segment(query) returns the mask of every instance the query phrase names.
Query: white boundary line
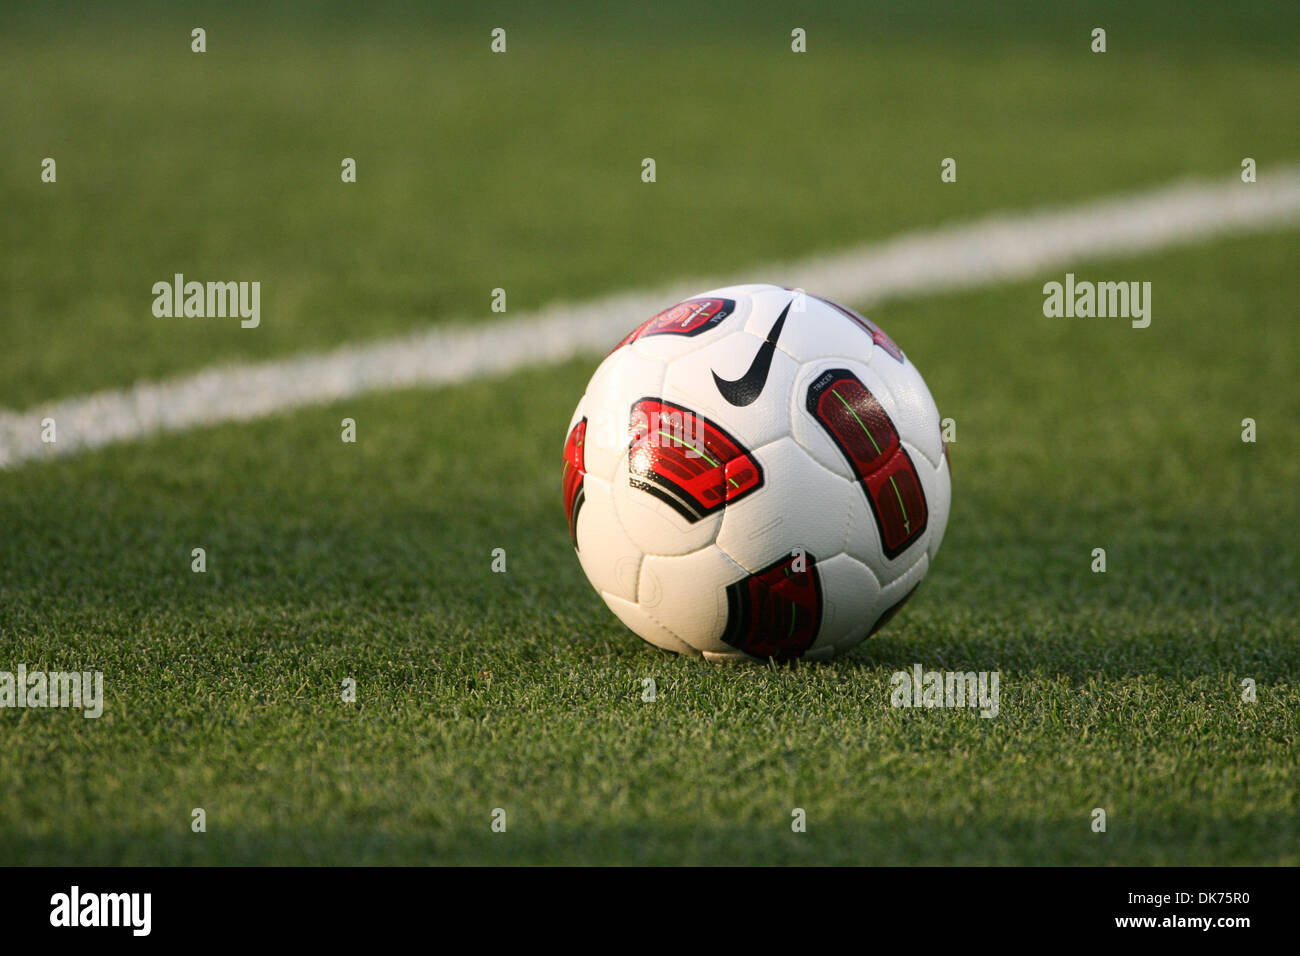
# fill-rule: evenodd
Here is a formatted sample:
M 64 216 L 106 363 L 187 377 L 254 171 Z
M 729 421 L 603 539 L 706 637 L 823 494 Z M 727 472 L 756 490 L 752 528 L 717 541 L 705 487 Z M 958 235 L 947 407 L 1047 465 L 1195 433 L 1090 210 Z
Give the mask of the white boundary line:
M 1140 193 L 1106 198 L 1063 209 L 994 215 L 974 222 L 909 234 L 830 255 L 748 270 L 748 276 L 674 283 L 658 289 L 627 292 L 580 304 L 557 304 L 506 320 L 437 327 L 404 337 L 259 363 L 216 366 L 185 376 L 41 403 L 22 412 L 0 410 L 0 469 L 165 432 L 249 419 L 374 391 L 412 386 L 440 386 L 607 349 L 645 318 L 702 289 L 749 281 L 775 282 L 862 307 L 890 298 L 930 294 L 1032 277 L 1048 269 L 1072 268 L 1087 260 L 1116 257 L 1238 233 L 1247 233 L 1300 224 L 1300 169 L 1273 170 L 1262 182 L 1183 182 Z M 42 419 L 55 419 L 58 441 L 47 445 L 40 440 Z

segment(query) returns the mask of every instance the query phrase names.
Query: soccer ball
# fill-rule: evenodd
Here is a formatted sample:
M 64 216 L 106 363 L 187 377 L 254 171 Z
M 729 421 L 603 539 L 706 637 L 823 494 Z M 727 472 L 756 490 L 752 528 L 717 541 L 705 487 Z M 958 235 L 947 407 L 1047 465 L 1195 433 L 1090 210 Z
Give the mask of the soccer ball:
M 938 410 L 919 372 L 882 330 L 854 311 L 804 292 L 771 285 L 745 285 L 706 291 L 654 316 L 630 333 L 597 368 L 571 420 L 564 452 L 563 491 L 571 538 L 586 576 L 615 615 L 642 638 L 659 647 L 713 659 L 824 659 L 854 646 L 888 622 L 922 582 L 940 546 L 950 509 L 950 471 Z

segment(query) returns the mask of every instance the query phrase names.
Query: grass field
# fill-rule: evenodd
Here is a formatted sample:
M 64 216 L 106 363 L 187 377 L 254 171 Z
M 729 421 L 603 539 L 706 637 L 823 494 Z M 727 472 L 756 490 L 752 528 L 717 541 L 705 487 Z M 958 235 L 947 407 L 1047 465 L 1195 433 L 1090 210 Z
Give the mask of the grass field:
M 871 312 L 920 366 L 944 414 L 955 419 L 953 512 L 942 551 L 923 588 L 891 626 L 844 659 L 823 665 L 716 667 L 654 651 L 615 621 L 585 580 L 570 547 L 559 490 L 563 429 L 598 357 L 443 389 L 387 392 L 245 424 L 197 430 L 0 472 L 0 670 L 103 670 L 108 703 L 97 721 L 55 710 L 0 710 L 0 863 L 848 863 L 1300 863 L 1300 600 L 1295 551 L 1300 529 L 1300 349 L 1294 329 L 1300 228 L 1079 267 L 1081 275 L 1152 282 L 1153 324 L 1044 318 L 1038 280 L 887 304 Z M 817 252 L 1000 210 L 1060 203 L 1195 175 L 1230 177 L 1248 155 L 1267 171 L 1300 159 L 1300 65 L 1278 37 L 1296 34 L 1297 14 L 1262 5 L 1234 15 L 1181 5 L 966 22 L 917 14 L 798 17 L 766 4 L 746 19 L 700 20 L 501 8 L 445 20 L 396 7 L 366 25 L 238 8 L 223 21 L 171 6 L 110 20 L 21 20 L 0 41 L 0 199 L 0 407 L 9 409 L 234 359 L 264 359 L 487 314 L 490 289 L 507 287 L 511 311 Z M 152 317 L 150 285 L 175 273 L 263 281 L 263 326 Z M 1001 714 L 891 709 L 889 675 L 912 666 L 1001 672 Z M 511 30 L 507 56 L 486 51 L 496 13 Z M 1111 23 L 1109 54 L 1087 53 L 1088 29 Z M 188 30 L 210 19 L 208 54 L 189 54 Z M 809 54 L 789 54 L 789 27 L 807 21 Z M 338 182 L 341 157 L 358 157 L 356 186 Z M 939 183 L 939 159 L 958 157 L 958 183 Z M 58 158 L 58 184 L 38 181 L 43 156 Z M 641 157 L 657 157 L 659 182 L 640 183 Z M 342 417 L 357 420 L 357 444 L 339 442 Z M 207 549 L 207 574 L 190 572 L 193 547 Z M 1090 573 L 1094 547 L 1107 549 L 1108 573 Z M 791 833 L 792 808 L 807 810 L 808 832 Z M 489 830 L 495 807 L 507 809 L 508 833 Z M 207 833 L 190 832 L 194 807 L 207 810 Z M 508 573 L 490 572 L 496 547 L 507 549 Z M 1240 441 L 1244 417 L 1258 422 L 1258 442 Z M 358 702 L 339 700 L 344 678 L 357 680 Z M 1095 807 L 1107 810 L 1107 833 L 1090 830 Z

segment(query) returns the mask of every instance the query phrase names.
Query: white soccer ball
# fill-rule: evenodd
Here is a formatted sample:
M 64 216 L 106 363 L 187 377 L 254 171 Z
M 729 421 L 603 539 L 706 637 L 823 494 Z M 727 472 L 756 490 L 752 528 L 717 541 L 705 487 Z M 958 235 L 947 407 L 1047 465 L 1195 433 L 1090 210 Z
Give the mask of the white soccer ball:
M 634 632 L 659 647 L 714 659 L 821 659 L 853 647 L 888 621 L 923 580 L 940 546 L 950 509 L 950 472 L 937 407 L 917 369 L 882 330 L 856 312 L 809 294 L 772 285 L 745 285 L 707 291 L 654 316 L 626 337 L 598 367 L 573 415 L 564 452 L 564 497 L 571 535 L 583 570 L 610 609 Z

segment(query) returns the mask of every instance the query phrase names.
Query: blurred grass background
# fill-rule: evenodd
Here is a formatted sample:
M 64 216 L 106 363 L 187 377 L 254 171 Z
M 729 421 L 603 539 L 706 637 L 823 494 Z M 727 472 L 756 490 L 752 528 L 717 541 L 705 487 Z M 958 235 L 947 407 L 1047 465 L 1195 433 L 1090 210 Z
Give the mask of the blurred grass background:
M 967 5 L 653 4 L 439 5 L 326 5 L 166 4 L 40 5 L 9 11 L 1 34 L 0 277 L 0 407 L 23 408 L 39 400 L 171 374 L 222 359 L 251 360 L 392 334 L 433 321 L 486 317 L 492 288 L 504 287 L 515 311 L 688 275 L 712 276 L 1009 207 L 1059 203 L 1193 175 L 1232 176 L 1246 154 L 1267 170 L 1300 156 L 1300 63 L 1285 42 L 1300 18 L 1293 5 L 1093 4 L 1054 10 L 1043 4 Z M 151 285 L 179 273 L 198 280 L 260 280 L 263 324 L 252 334 L 231 321 L 153 318 Z M 1109 30 L 1109 53 L 1089 53 L 1089 31 L 1099 23 Z M 506 26 L 510 52 L 492 55 L 489 31 Z M 940 183 L 939 161 L 957 158 L 958 184 Z M 790 53 L 790 29 L 807 29 L 809 53 Z M 206 28 L 208 53 L 190 53 L 190 28 Z M 340 182 L 342 158 L 358 160 L 358 183 Z M 41 159 L 57 160 L 58 184 L 40 182 Z M 641 183 L 641 159 L 656 158 L 658 182 Z

